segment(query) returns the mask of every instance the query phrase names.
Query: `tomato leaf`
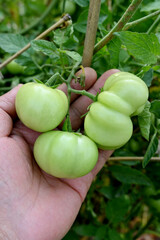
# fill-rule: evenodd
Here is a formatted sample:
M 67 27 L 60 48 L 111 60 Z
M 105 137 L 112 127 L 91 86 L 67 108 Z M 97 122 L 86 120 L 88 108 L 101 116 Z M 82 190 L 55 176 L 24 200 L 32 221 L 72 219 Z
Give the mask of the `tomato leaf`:
M 59 51 L 67 55 L 73 59 L 74 60 L 78 62 L 80 62 L 82 59 L 81 55 L 78 53 L 74 51 L 62 50 L 59 49 Z
M 106 216 L 109 221 L 113 223 L 118 223 L 124 220 L 124 218 L 127 213 L 129 209 L 130 204 L 130 200 L 124 196 L 116 198 L 115 198 L 108 201 L 106 207 Z
M 154 72 L 152 68 L 151 68 L 145 73 L 144 74 L 143 78 L 142 78 L 144 82 L 145 82 L 148 87 L 150 87 L 153 79 L 153 72 Z
M 87 7 L 89 4 L 89 0 L 74 0 L 75 3 L 81 7 Z
M 89 225 L 82 225 L 76 226 L 73 228 L 75 232 L 81 236 L 95 236 L 95 226 L 91 224 L 87 224 Z
M 156 0 L 152 2 L 147 3 L 149 4 L 144 4 L 144 6 L 142 6 L 141 11 L 145 11 L 144 12 L 146 11 L 147 12 L 160 9 L 160 5 L 159 2 L 160 4 L 159 0 Z
M 141 172 L 137 170 L 127 166 L 122 166 L 117 165 L 109 167 L 109 169 L 112 173 L 115 178 L 119 181 L 126 184 L 135 184 L 140 185 L 151 186 L 152 184 L 150 180 L 146 175 Z
M 63 131 L 72 132 L 71 122 L 70 119 L 69 114 L 68 116 L 67 114 L 66 119 L 63 125 L 62 130 Z
M 155 34 L 151 34 L 149 35 L 145 33 L 141 33 L 133 32 L 125 31 L 127 32 L 121 31 L 123 32 L 118 32 L 114 34 L 119 37 L 122 42 L 127 48 L 127 49 L 131 55 L 137 59 L 139 59 L 142 63 L 147 64 L 154 64 L 157 62 L 157 58 L 160 53 L 160 44 L 156 35 Z
M 15 53 L 22 49 L 23 47 L 29 43 L 29 40 L 26 38 L 18 34 L 5 33 L 1 33 L 0 36 L 0 48 L 2 48 L 5 52 L 10 53 Z M 30 56 L 29 51 L 30 53 L 31 49 L 29 49 L 23 53 L 21 54 L 24 56 L 28 57 Z
M 151 102 L 150 112 L 154 113 L 156 117 L 160 119 L 160 100 L 155 100 Z
M 152 137 L 146 152 L 144 156 L 144 158 L 142 164 L 143 168 L 145 168 L 149 162 L 151 158 L 151 156 L 152 158 L 157 150 L 158 146 L 157 130 L 155 130 L 155 132 Z
M 143 111 L 138 116 L 138 121 L 141 133 L 144 138 L 149 141 L 150 130 L 151 122 L 151 114 L 149 110 L 150 110 L 150 105 L 151 105 L 149 101 L 147 101 L 145 105 L 145 107 Z
M 44 40 L 34 40 L 31 42 L 31 46 L 32 46 L 34 50 L 43 52 L 43 53 L 47 55 L 51 55 L 55 54 L 56 48 L 55 44 L 51 42 Z
M 119 233 L 114 229 L 109 228 L 108 231 L 109 240 L 122 240 L 122 239 Z
M 110 54 L 110 62 L 113 68 L 114 67 L 118 67 L 119 65 L 119 57 L 121 45 L 121 42 L 119 38 L 115 38 L 109 43 L 108 50 Z
M 54 32 L 54 42 L 59 46 L 61 46 L 69 40 L 73 34 L 73 25 L 68 26 L 67 28 L 61 29 L 56 29 Z

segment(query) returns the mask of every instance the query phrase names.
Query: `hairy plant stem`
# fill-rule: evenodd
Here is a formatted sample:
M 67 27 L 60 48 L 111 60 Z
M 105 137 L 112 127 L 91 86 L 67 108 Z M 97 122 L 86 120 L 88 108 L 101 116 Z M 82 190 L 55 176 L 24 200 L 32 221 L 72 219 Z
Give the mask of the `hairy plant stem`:
M 72 92 L 77 94 L 84 95 L 88 97 L 94 101 L 96 101 L 97 96 L 94 95 L 90 93 L 85 90 L 78 90 L 71 88 L 71 84 L 70 84 L 73 77 L 74 79 L 75 75 L 75 74 L 81 62 L 77 62 L 74 66 L 67 80 L 68 94 L 69 95 L 71 95 Z
M 69 110 L 71 98 L 71 93 L 74 93 L 87 96 L 88 97 L 91 99 L 93 100 L 91 101 L 96 101 L 97 96 L 94 95 L 90 93 L 85 90 L 77 90 L 72 88 L 71 86 L 71 82 L 72 80 L 75 76 L 75 74 L 79 67 L 81 63 L 82 62 L 76 62 L 72 69 L 72 70 L 68 78 L 65 82 L 67 86 L 68 102 L 68 109 L 66 117 L 68 131 L 72 131 L 72 129 L 70 119 L 70 115 Z
M 98 97 L 90 93 L 85 90 L 78 90 L 71 88 L 70 87 L 70 91 L 77 94 L 83 95 L 89 97 L 92 101 L 96 101 L 97 98 Z
M 156 11 L 146 16 L 136 20 L 128 23 L 124 26 L 122 30 L 125 31 L 132 27 L 136 26 L 136 25 L 145 21 L 151 18 L 160 14 L 160 10 L 159 10 L 157 11 Z
M 147 34 L 150 34 L 156 25 L 159 23 L 160 19 L 160 15 L 159 15 L 150 27 L 147 32 Z
M 123 29 L 123 28 L 126 24 L 131 18 L 134 14 L 143 0 L 133 0 L 132 2 L 127 9 L 116 25 L 112 28 L 108 34 L 99 42 L 95 45 L 94 49 L 94 53 L 95 53 L 101 49 L 103 47 L 110 41 L 111 41 L 114 36 L 114 32 L 118 32 Z
M 49 14 L 55 5 L 58 1 L 59 0 L 52 0 L 48 7 L 46 9 L 43 13 L 39 19 L 38 19 L 32 24 L 25 29 L 20 32 L 20 34 L 25 34 L 29 31 L 35 27 L 41 23 L 39 22 L 42 22 L 44 18 L 46 18 Z
M 61 18 L 58 22 L 54 24 L 49 28 L 35 38 L 34 40 L 38 40 L 41 39 L 49 33 L 58 27 L 62 24 L 70 19 L 70 16 L 67 14 Z M 7 65 L 9 63 L 20 55 L 29 48 L 30 48 L 31 44 L 32 43 L 29 43 L 19 51 L 13 55 L 1 64 L 0 65 L 0 69 L 1 69 Z
M 82 65 L 85 67 L 89 67 L 91 64 L 93 53 L 96 36 L 97 29 L 99 17 L 100 8 L 101 4 L 101 0 L 90 0 L 89 11 L 88 16 L 87 27 L 85 39 L 84 46 L 82 62 Z

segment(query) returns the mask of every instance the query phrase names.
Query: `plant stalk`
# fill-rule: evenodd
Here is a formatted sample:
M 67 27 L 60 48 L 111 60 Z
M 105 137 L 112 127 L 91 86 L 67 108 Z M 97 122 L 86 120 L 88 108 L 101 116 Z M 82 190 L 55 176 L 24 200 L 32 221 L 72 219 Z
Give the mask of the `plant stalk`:
M 150 34 L 154 28 L 158 23 L 160 20 L 160 15 L 159 15 L 150 27 L 147 32 L 147 34 Z
M 67 13 L 66 15 L 62 17 L 59 21 L 54 24 L 49 28 L 35 38 L 34 40 L 38 40 L 41 39 L 53 30 L 60 26 L 62 24 L 66 21 L 67 21 L 71 18 L 70 17 Z M 0 70 L 13 60 L 16 58 L 29 48 L 30 48 L 31 44 L 32 43 L 29 43 L 19 51 L 13 55 L 1 64 L 0 65 Z
M 71 88 L 70 87 L 70 91 L 77 94 L 83 95 L 88 97 L 94 102 L 95 102 L 97 98 L 98 97 L 90 93 L 85 90 L 78 90 Z
M 134 14 L 143 0 L 133 0 L 123 15 L 118 22 L 104 38 L 99 42 L 95 45 L 94 52 L 95 53 L 105 46 L 109 41 L 111 41 L 114 36 L 114 32 L 118 32 L 123 29 L 123 28 L 126 24 L 131 18 Z
M 94 48 L 95 43 L 96 35 L 98 24 L 100 9 L 101 4 L 101 0 L 90 0 L 89 10 L 88 17 L 87 27 L 85 39 L 84 46 L 82 61 L 82 65 L 85 67 L 89 67 L 91 65 Z
M 107 160 L 112 161 L 143 161 L 144 157 L 129 157 L 123 156 L 125 157 L 111 157 Z M 153 157 L 149 160 L 152 161 L 159 162 L 160 161 L 160 157 Z
M 146 16 L 136 20 L 128 23 L 123 27 L 123 31 L 125 31 L 132 27 L 136 26 L 136 25 L 145 21 L 151 18 L 160 14 L 160 10 L 159 10 L 157 11 L 156 11 Z

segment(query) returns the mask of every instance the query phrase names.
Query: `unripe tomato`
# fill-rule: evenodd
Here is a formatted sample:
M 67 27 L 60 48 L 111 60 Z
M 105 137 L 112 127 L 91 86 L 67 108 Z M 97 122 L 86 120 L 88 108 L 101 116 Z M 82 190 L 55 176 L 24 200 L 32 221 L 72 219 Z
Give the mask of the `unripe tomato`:
M 116 149 L 122 146 L 129 140 L 132 135 L 133 129 L 132 120 L 131 122 L 130 116 L 136 115 L 142 111 L 147 100 L 148 96 L 148 89 L 145 83 L 141 79 L 130 73 L 123 72 L 119 72 L 110 76 L 107 80 L 104 85 L 103 91 L 98 96 L 97 102 L 93 103 L 90 108 L 89 112 L 85 119 L 84 126 L 86 135 L 90 138 L 97 143 L 98 147 L 102 149 Z
M 155 190 L 155 188 L 153 187 L 146 187 L 144 190 L 144 192 L 147 198 L 146 197 L 146 201 L 150 207 L 159 213 L 160 213 L 160 199 L 156 198 L 159 196 L 160 192 L 160 190 Z
M 58 126 L 64 118 L 67 112 L 68 108 L 68 101 L 66 95 L 60 90 L 51 88 L 39 83 L 27 83 L 22 86 L 17 93 L 15 105 L 16 105 L 16 111 L 19 118 L 24 124 L 25 125 L 31 129 L 32 129 L 39 132 L 43 132 L 51 130 Z
M 66 0 L 65 5 L 65 13 L 69 13 L 67 14 L 73 15 L 76 9 L 76 5 L 74 1 L 70 0 Z M 61 11 L 62 11 L 63 5 L 63 1 L 61 1 L 59 6 L 60 10 Z
M 68 132 L 58 131 L 50 131 L 40 135 L 37 139 L 34 146 L 34 155 L 35 159 L 42 170 L 43 170 L 47 173 L 56 177 L 63 178 L 76 178 L 85 175 L 91 171 L 94 167 L 98 159 L 98 149 L 95 143 L 87 137 L 79 133 Z
M 139 151 L 140 151 L 141 147 L 139 142 L 134 139 L 131 139 L 129 142 L 129 147 L 131 151 L 135 153 Z
M 7 70 L 12 74 L 22 74 L 24 72 L 24 68 L 26 67 L 22 66 L 13 60 L 13 61 L 10 62 L 7 66 Z

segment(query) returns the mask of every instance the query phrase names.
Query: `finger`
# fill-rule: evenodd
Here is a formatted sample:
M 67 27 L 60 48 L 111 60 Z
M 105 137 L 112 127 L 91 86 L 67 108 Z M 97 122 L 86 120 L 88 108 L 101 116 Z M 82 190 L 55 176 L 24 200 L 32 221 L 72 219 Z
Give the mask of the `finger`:
M 95 83 L 97 79 L 97 75 L 94 69 L 87 67 L 85 69 L 84 67 L 85 75 L 85 87 L 83 87 L 77 82 L 75 82 L 74 78 L 71 82 L 71 87 L 74 89 L 80 90 L 84 89 L 87 90 Z M 63 91 L 67 96 L 67 87 L 65 83 L 62 84 L 57 88 Z M 73 102 L 78 96 L 77 94 L 73 93 L 71 95 L 71 102 Z M 76 73 L 76 76 L 80 75 L 82 72 L 82 70 L 81 70 Z
M 4 137 L 10 135 L 13 125 L 12 118 L 10 117 L 14 117 L 16 116 L 15 103 L 15 98 L 19 88 L 21 87 L 19 86 L 17 86 L 17 87 L 13 89 L 9 92 L 0 97 L 0 137 Z
M 85 114 L 87 111 L 88 106 L 92 103 L 92 100 L 89 98 L 85 96 L 82 96 L 80 97 L 72 103 L 70 110 L 70 114 L 72 126 L 73 129 L 76 130 L 80 127 L 83 121 L 83 118 L 80 117 Z M 98 94 L 96 93 L 101 91 L 99 90 L 103 87 L 106 80 L 109 76 L 117 72 L 119 72 L 120 71 L 116 69 L 112 69 L 104 73 L 95 83 L 89 90 L 88 92 L 89 92 L 95 95 Z
M 13 124 L 11 117 L 4 111 L 0 108 L 0 138 L 3 137 L 8 136 L 11 132 Z
M 22 85 L 23 84 L 19 84 L 19 85 L 12 89 L 12 90 L 1 96 L 0 97 L 0 109 L 1 109 L 7 113 L 13 118 L 16 116 L 15 101 L 16 95 L 19 89 Z

